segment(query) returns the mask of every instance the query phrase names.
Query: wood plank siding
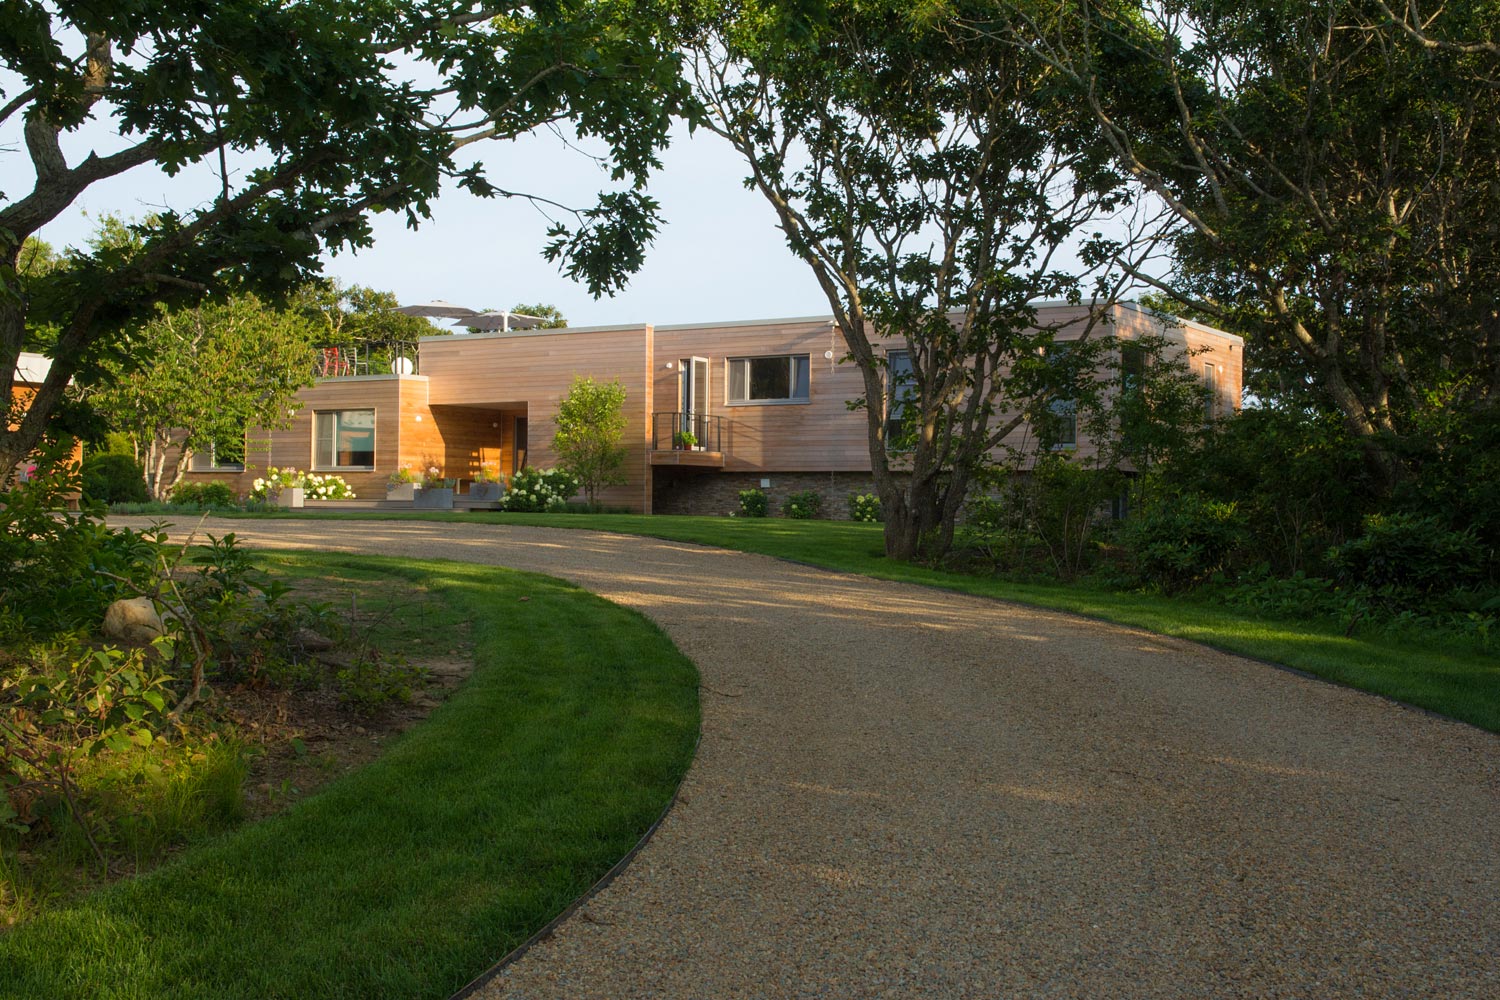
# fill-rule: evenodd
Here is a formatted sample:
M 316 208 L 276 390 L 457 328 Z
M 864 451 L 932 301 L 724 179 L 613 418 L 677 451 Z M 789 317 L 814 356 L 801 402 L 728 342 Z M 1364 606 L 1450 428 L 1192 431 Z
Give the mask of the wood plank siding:
M 558 406 L 575 377 L 589 377 L 606 382 L 618 379 L 625 388 L 626 484 L 603 491 L 600 502 L 639 511 L 650 511 L 651 475 L 648 428 L 654 389 L 650 376 L 653 329 L 647 324 L 434 337 L 421 341 L 421 370 L 430 381 L 430 404 L 440 414 L 439 425 L 445 427 L 450 414 L 465 411 L 501 425 L 499 429 L 513 435 L 516 415 L 527 419 L 528 466 L 552 468 L 557 462 L 552 448 Z M 513 441 L 506 440 L 501 471 L 510 474 Z

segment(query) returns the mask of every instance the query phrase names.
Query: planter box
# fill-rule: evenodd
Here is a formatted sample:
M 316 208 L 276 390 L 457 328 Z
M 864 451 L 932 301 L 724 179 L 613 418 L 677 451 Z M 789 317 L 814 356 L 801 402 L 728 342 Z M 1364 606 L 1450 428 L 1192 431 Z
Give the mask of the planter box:
M 471 483 L 468 492 L 468 498 L 473 501 L 480 502 L 499 502 L 504 496 L 504 485 L 499 482 L 476 483 Z
M 304 508 L 305 490 L 301 487 L 287 487 L 276 492 L 274 502 L 279 508 Z
M 451 488 L 423 488 L 415 491 L 414 504 L 416 509 L 453 510 L 454 495 L 455 491 Z
M 417 484 L 412 482 L 388 483 L 386 487 L 386 500 L 391 501 L 399 501 L 410 502 L 414 501 Z

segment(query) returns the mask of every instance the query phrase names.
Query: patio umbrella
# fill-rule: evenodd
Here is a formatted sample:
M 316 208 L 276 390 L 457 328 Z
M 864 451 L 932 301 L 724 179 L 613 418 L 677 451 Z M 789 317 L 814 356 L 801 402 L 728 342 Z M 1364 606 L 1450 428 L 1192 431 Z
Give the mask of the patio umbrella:
M 485 331 L 508 331 L 529 329 L 541 326 L 546 321 L 541 317 L 504 311 L 491 311 L 464 318 L 460 324 L 465 329 Z
M 440 300 L 422 304 L 398 307 L 395 311 L 409 316 L 429 318 L 439 318 L 462 319 L 479 315 L 478 311 Z

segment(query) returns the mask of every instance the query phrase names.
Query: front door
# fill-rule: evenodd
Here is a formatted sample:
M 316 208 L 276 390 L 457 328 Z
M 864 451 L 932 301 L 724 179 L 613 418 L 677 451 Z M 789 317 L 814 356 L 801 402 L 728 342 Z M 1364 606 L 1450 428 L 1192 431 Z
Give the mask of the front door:
M 681 429 L 692 434 L 700 447 L 706 444 L 706 417 L 708 413 L 709 363 L 706 358 L 695 357 L 680 360 L 680 395 Z

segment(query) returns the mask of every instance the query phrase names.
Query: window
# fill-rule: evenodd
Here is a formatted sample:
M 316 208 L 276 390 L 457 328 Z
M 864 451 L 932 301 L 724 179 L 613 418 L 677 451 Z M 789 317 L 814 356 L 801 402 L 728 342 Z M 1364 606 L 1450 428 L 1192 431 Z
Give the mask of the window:
M 194 452 L 191 457 L 190 470 L 196 472 L 227 471 L 244 471 L 245 440 L 242 434 L 220 438 L 213 441 L 207 447 Z
M 805 402 L 809 400 L 810 365 L 808 355 L 727 359 L 728 385 L 727 402 L 731 404 Z
M 1055 399 L 1049 403 L 1048 408 L 1052 416 L 1050 429 L 1052 441 L 1051 446 L 1054 450 L 1075 448 L 1077 444 L 1077 400 L 1067 399 Z
M 887 403 L 885 432 L 887 444 L 900 440 L 902 431 L 902 424 L 908 404 L 917 397 L 914 382 L 914 371 L 910 351 L 892 350 L 887 353 Z
M 375 411 L 371 409 L 358 410 L 324 411 L 315 413 L 315 436 L 314 467 L 321 470 L 373 469 L 375 464 Z
M 1205 422 L 1212 422 L 1217 415 L 1218 393 L 1217 367 L 1211 362 L 1204 362 L 1203 367 L 1203 381 L 1206 392 L 1205 399 Z
M 1042 434 L 1052 450 L 1066 450 L 1075 448 L 1077 444 L 1077 403 L 1069 391 L 1076 376 L 1069 368 L 1067 364 L 1073 345 L 1054 343 L 1045 350 L 1046 360 L 1053 373 L 1052 377 L 1054 398 L 1047 404 L 1048 416 Z

